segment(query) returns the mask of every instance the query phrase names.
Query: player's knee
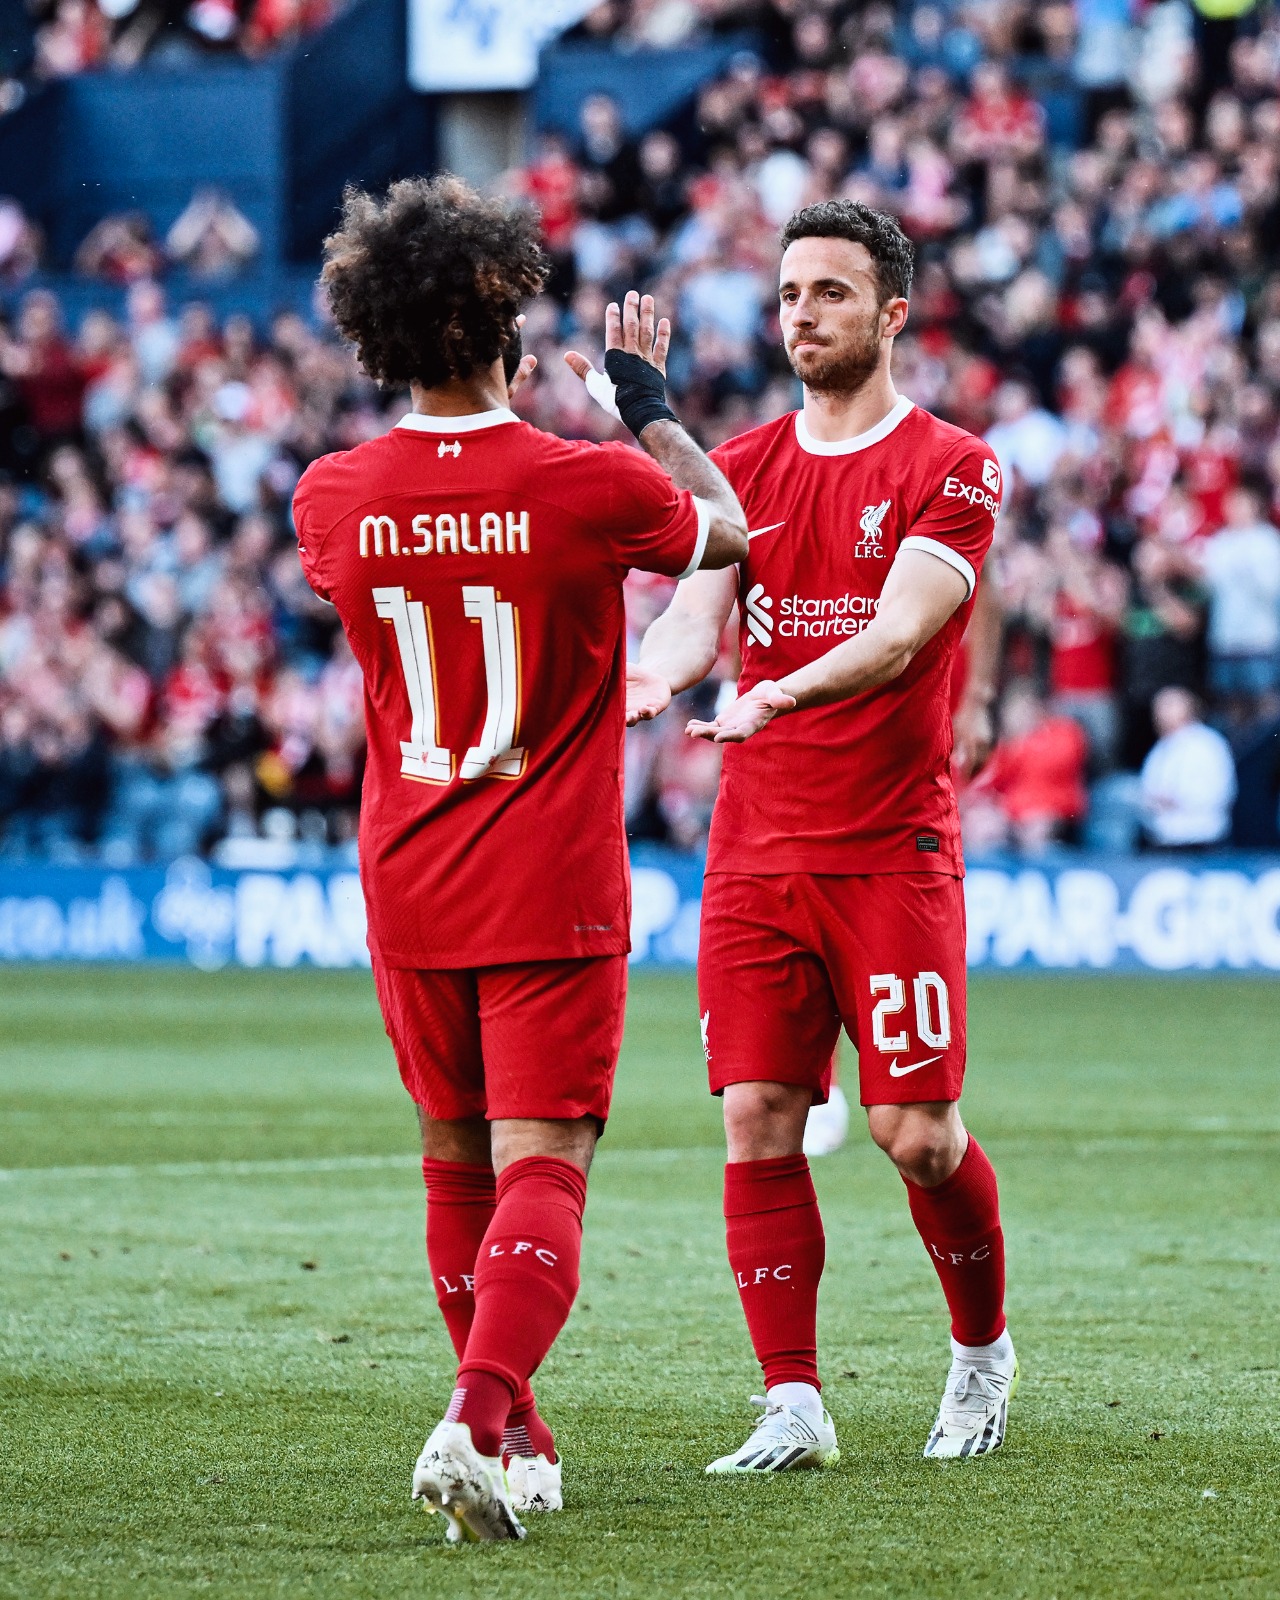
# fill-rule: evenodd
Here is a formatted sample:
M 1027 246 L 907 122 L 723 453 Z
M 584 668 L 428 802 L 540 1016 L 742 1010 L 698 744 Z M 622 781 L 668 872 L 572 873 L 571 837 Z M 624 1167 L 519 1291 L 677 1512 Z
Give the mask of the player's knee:
M 757 1159 L 798 1150 L 811 1096 L 808 1091 L 795 1085 L 763 1081 L 755 1081 L 727 1086 L 724 1096 L 724 1123 L 731 1160 Z
M 870 1130 L 874 1141 L 886 1154 L 906 1179 L 925 1187 L 931 1187 L 945 1180 L 954 1169 L 963 1153 L 963 1130 L 958 1130 L 949 1122 L 930 1117 L 896 1115 L 870 1119 Z

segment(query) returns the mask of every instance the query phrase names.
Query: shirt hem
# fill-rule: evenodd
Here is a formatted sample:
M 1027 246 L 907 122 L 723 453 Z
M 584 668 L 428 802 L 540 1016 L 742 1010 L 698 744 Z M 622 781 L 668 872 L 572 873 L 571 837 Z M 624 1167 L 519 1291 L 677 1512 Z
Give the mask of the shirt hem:
M 771 853 L 766 861 L 757 864 L 749 860 L 736 859 L 730 863 L 707 862 L 703 876 L 720 875 L 754 877 L 790 876 L 796 874 L 815 876 L 869 876 L 913 874 L 923 872 L 960 879 L 966 876 L 964 862 L 941 854 L 914 851 L 908 856 L 836 859 L 825 857 L 819 861 L 810 858 L 790 857 Z
M 629 938 L 607 941 L 589 948 L 540 945 L 522 945 L 497 949 L 459 949 L 454 945 L 445 950 L 391 948 L 370 937 L 368 943 L 371 955 L 384 966 L 400 970 L 465 970 L 542 962 L 556 962 L 626 956 L 632 947 Z

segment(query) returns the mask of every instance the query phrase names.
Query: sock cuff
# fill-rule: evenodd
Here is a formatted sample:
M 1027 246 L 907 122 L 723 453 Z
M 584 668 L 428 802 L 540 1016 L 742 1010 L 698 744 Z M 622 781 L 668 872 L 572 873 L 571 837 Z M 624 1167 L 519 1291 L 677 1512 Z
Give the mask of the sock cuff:
M 725 1164 L 724 1215 L 728 1217 L 772 1212 L 817 1203 L 808 1160 L 803 1154 Z
M 492 1165 L 453 1162 L 424 1157 L 422 1163 L 423 1178 L 431 1201 L 438 1204 L 467 1204 L 493 1201 L 496 1193 L 496 1180 Z
M 524 1380 L 514 1367 L 495 1360 L 477 1358 L 469 1360 L 458 1369 L 455 1396 L 466 1391 L 468 1374 L 480 1374 L 496 1380 L 509 1389 L 512 1402 L 521 1391 Z
M 585 1208 L 587 1189 L 587 1176 L 575 1163 L 555 1157 L 534 1156 L 520 1159 L 507 1166 L 496 1178 L 496 1197 L 500 1203 L 514 1186 L 531 1187 L 535 1185 L 541 1190 L 544 1202 L 568 1204 L 580 1219 Z

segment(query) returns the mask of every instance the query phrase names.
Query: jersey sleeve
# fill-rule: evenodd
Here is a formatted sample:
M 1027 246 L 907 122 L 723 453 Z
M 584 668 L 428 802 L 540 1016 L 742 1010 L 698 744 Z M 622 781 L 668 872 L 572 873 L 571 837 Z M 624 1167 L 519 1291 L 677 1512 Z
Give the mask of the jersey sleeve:
M 1001 500 L 1002 476 L 994 454 L 985 443 L 975 438 L 944 462 L 939 483 L 916 520 L 911 525 L 899 548 L 921 550 L 940 558 L 962 575 L 967 583 L 967 597 L 972 597 L 992 538 Z
M 292 504 L 292 512 L 300 562 L 306 580 L 318 597 L 327 602 L 330 598 L 327 586 L 321 574 L 321 548 L 323 527 L 319 524 L 318 509 L 316 505 L 316 468 L 319 463 L 313 463 L 303 474 L 295 489 Z
M 616 557 L 621 565 L 681 579 L 696 571 L 704 554 L 709 529 L 710 507 L 686 490 L 678 489 L 664 471 L 643 452 L 621 444 L 603 444 L 600 465 L 609 485 L 607 530 L 613 539 Z

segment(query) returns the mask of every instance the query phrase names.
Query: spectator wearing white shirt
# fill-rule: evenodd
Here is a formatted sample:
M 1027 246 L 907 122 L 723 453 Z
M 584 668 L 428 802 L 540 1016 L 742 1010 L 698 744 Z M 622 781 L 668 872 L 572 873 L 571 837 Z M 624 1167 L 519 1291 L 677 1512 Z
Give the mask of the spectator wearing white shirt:
M 1187 689 L 1168 686 L 1157 693 L 1151 706 L 1158 738 L 1143 765 L 1140 782 L 1145 831 L 1149 842 L 1157 847 L 1190 848 L 1209 846 L 1222 842 L 1229 833 L 1237 785 L 1234 760 L 1227 740 L 1200 720 L 1197 700 Z
M 996 424 L 987 432 L 986 440 L 996 455 L 1003 474 L 1006 498 L 1016 473 L 1026 484 L 1038 489 L 1046 484 L 1069 442 L 1068 429 L 1059 418 L 1037 404 L 1030 385 L 1020 380 L 1010 380 L 1001 384 L 995 395 Z
M 1217 695 L 1256 698 L 1269 692 L 1280 684 L 1280 532 L 1265 518 L 1263 497 L 1252 487 L 1241 486 L 1228 493 L 1225 504 L 1226 525 L 1204 542 L 1201 553 L 1202 572 L 1210 594 L 1208 637 L 1210 686 Z

